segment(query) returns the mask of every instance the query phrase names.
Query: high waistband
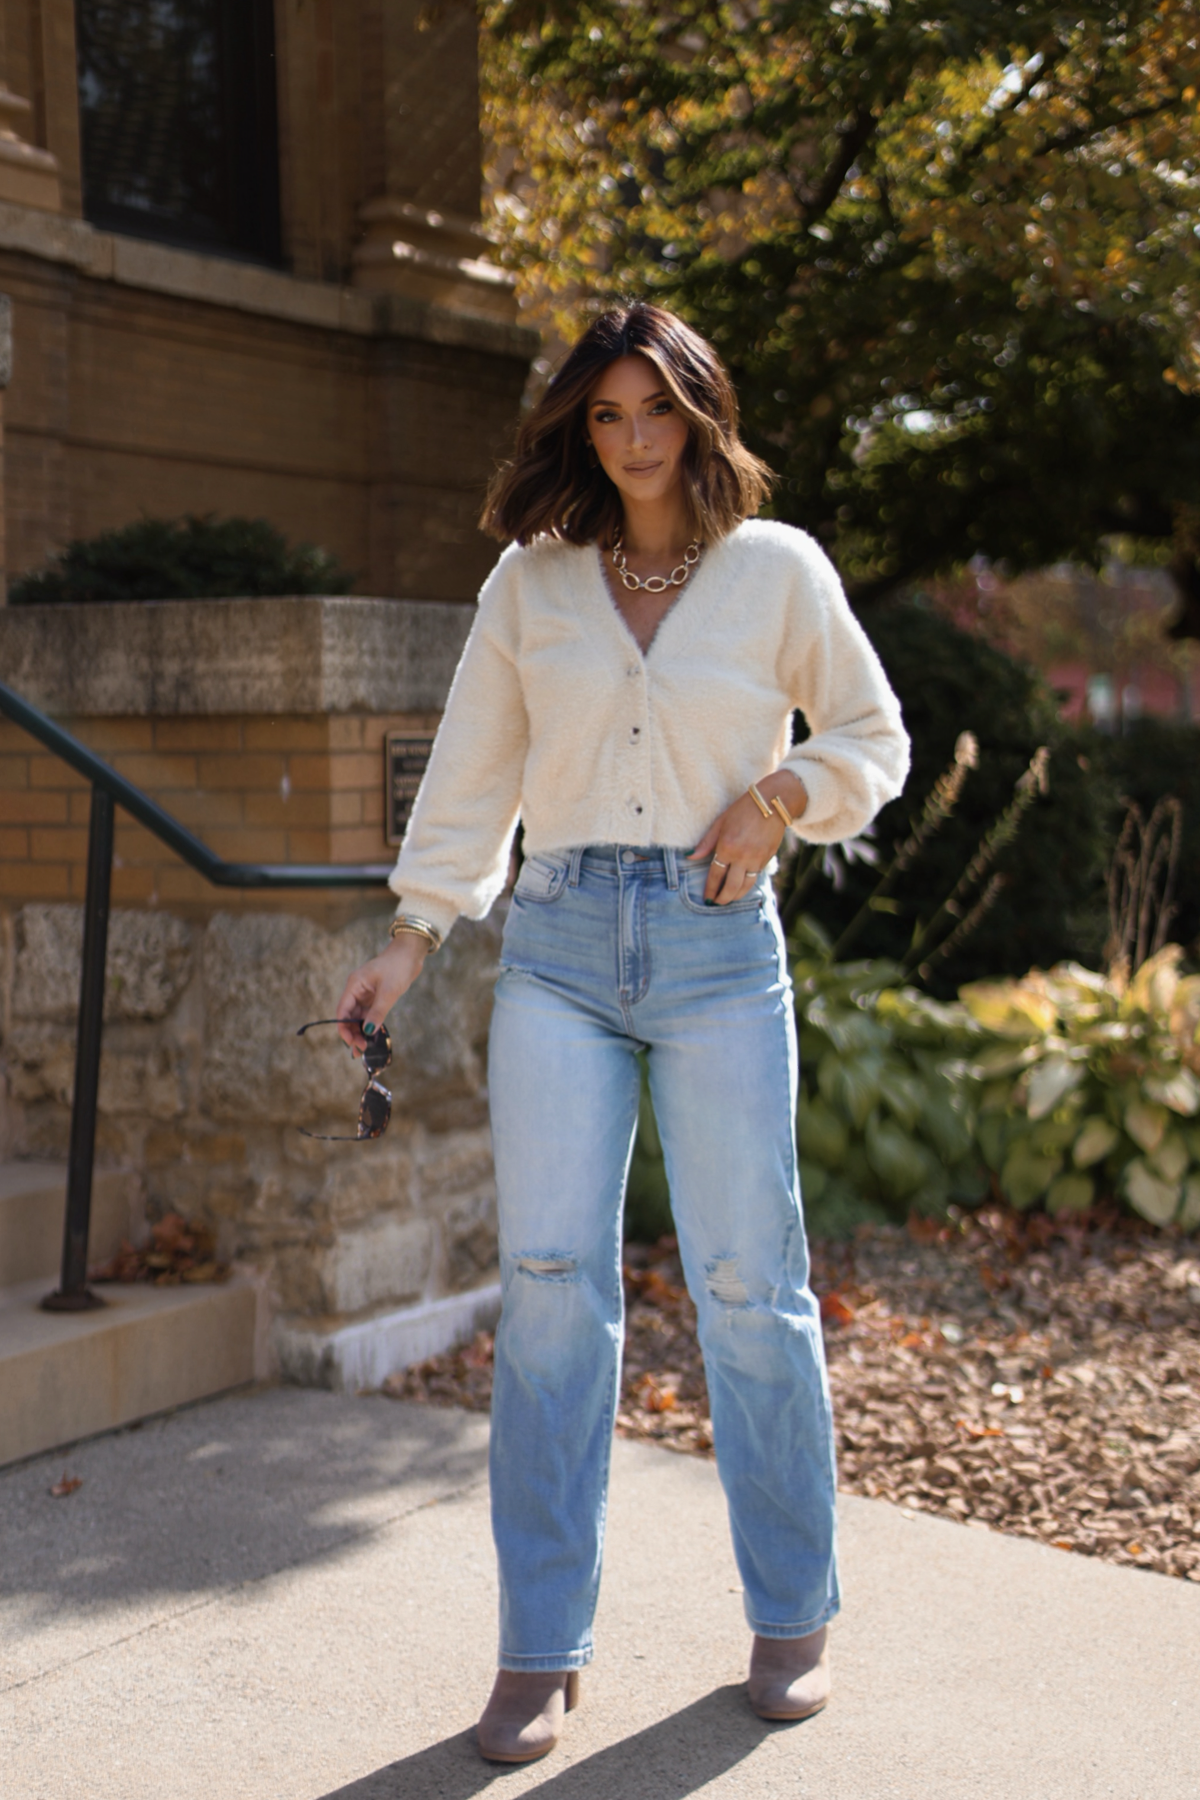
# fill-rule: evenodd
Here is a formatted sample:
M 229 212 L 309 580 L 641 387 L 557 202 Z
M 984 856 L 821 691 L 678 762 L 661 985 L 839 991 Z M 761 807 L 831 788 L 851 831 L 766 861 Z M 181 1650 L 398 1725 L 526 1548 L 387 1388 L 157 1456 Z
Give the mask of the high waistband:
M 615 870 L 619 866 L 631 873 L 642 873 L 663 878 L 670 889 L 679 888 L 681 870 L 686 866 L 702 868 L 707 866 L 707 860 L 693 865 L 686 865 L 687 852 L 670 847 L 602 844 L 575 847 L 569 854 L 568 885 L 577 886 L 581 869 L 586 864 L 594 868 Z

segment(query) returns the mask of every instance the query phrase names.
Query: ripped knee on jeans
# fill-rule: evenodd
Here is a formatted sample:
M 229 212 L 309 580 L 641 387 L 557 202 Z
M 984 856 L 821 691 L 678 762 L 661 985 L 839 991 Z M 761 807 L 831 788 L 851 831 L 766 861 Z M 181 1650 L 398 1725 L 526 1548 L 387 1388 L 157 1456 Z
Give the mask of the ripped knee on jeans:
M 722 1304 L 732 1306 L 745 1306 L 749 1299 L 748 1290 L 739 1272 L 737 1256 L 730 1255 L 716 1258 L 705 1267 L 706 1286 L 712 1298 Z
M 568 1254 L 552 1252 L 518 1254 L 515 1259 L 517 1273 L 523 1273 L 536 1279 L 568 1281 L 576 1276 L 578 1268 L 577 1260 Z

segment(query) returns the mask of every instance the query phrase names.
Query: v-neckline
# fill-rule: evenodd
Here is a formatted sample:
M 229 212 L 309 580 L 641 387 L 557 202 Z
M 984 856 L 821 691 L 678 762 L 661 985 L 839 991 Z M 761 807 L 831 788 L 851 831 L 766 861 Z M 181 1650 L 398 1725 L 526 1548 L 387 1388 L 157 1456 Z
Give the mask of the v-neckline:
M 705 545 L 699 563 L 659 621 L 647 647 L 643 650 L 628 621 L 620 609 L 606 579 L 604 564 L 605 551 L 596 543 L 591 546 L 593 577 L 598 584 L 605 609 L 616 625 L 626 645 L 632 648 L 644 666 L 661 641 L 671 622 L 682 612 L 695 620 L 697 589 L 703 591 L 709 564 L 719 545 Z M 684 606 L 690 596 L 691 604 Z

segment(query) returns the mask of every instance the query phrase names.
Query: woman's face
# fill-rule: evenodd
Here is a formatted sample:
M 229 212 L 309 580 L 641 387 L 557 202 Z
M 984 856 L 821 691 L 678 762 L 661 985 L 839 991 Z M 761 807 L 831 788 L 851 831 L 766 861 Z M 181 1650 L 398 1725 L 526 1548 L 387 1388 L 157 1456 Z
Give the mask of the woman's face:
M 600 464 L 626 501 L 643 503 L 661 501 L 678 486 L 690 428 L 671 399 L 654 364 L 640 354 L 618 358 L 599 375 L 588 396 L 586 429 Z

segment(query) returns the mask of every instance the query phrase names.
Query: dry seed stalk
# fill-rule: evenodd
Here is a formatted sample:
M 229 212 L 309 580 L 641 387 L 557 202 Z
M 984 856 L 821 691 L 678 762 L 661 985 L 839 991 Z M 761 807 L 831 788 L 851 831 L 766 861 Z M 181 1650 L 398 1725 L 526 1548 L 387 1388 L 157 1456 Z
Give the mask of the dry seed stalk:
M 1137 803 L 1123 797 L 1127 810 L 1108 876 L 1109 938 L 1104 957 L 1110 970 L 1121 963 L 1131 975 L 1166 943 L 1167 932 L 1177 910 L 1173 897 L 1182 835 L 1182 805 L 1176 796 L 1166 796 L 1158 801 L 1147 823 Z
M 1047 792 L 1049 753 L 1047 746 L 1040 746 L 1015 785 L 1013 799 L 981 841 L 974 855 L 951 892 L 932 915 L 926 926 L 916 932 L 904 964 L 905 973 L 931 961 L 932 954 L 923 954 L 944 917 L 959 919 L 962 924 L 949 934 L 959 945 L 989 909 L 976 906 L 964 917 L 963 902 L 1002 851 L 1016 836 L 1025 813 L 1038 795 Z M 995 893 L 987 905 L 994 903 Z
M 895 854 L 863 905 L 850 921 L 833 946 L 831 960 L 836 961 L 842 958 L 849 943 L 858 935 L 871 912 L 879 910 L 878 902 L 886 896 L 893 882 L 915 859 L 923 847 L 951 814 L 961 794 L 967 774 L 979 764 L 979 743 L 971 731 L 963 731 L 957 738 L 952 763 L 938 778 L 925 800 L 918 822 Z M 804 884 L 808 885 L 809 871 L 805 871 Z
M 972 932 L 991 909 L 1008 880 L 1003 874 L 994 873 L 976 904 L 959 922 L 953 931 L 918 967 L 917 973 L 922 981 L 926 981 L 933 965 L 940 960 L 948 958 Z

